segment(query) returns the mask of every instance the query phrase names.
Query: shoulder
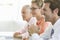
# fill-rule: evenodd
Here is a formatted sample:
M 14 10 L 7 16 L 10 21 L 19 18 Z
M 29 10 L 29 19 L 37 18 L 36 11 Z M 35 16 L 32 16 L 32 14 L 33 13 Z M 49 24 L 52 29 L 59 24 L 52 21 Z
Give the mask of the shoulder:
M 47 28 L 49 30 L 53 28 L 53 26 L 51 22 L 46 22 Z
M 54 25 L 59 24 L 60 24 L 60 19 L 58 19 L 55 23 Z
M 58 29 L 60 30 L 60 19 L 59 19 L 55 22 L 54 26 L 54 30 L 55 29 L 59 30 Z

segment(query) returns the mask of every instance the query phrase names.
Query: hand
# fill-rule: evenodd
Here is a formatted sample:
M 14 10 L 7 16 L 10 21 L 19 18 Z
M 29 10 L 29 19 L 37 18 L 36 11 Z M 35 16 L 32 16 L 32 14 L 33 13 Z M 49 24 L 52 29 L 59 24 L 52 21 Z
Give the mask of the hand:
M 14 33 L 13 37 L 16 38 L 20 37 L 18 36 L 21 35 L 19 32 L 17 32 L 15 33 Z
M 29 38 L 25 38 L 22 40 L 29 40 Z
M 38 33 L 38 27 L 37 27 L 34 25 L 30 25 L 28 29 L 28 31 L 30 35 L 34 33 Z

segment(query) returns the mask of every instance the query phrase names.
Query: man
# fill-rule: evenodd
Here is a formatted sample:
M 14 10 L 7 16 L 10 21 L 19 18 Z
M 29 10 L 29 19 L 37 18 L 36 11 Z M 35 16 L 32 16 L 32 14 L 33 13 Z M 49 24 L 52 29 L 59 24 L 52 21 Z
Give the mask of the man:
M 45 12 L 42 14 L 44 14 L 47 20 L 48 21 L 52 22 L 52 23 L 54 26 L 53 25 L 54 33 L 52 37 L 51 40 L 60 40 L 60 30 L 59 32 L 60 28 L 60 17 L 59 19 L 60 13 L 60 0 L 44 0 L 44 2 L 42 8 L 42 12 Z
M 58 0 L 45 0 L 43 5 L 42 8 L 43 9 L 42 12 L 44 12 L 44 14 L 46 18 L 46 21 L 49 21 L 52 22 L 53 25 L 59 17 L 58 14 L 60 14 L 59 12 L 60 12 L 59 6 L 60 6 L 59 4 L 59 1 Z M 58 5 L 59 5 L 59 6 Z
M 37 20 L 36 19 L 35 17 L 32 17 L 31 10 L 30 11 L 30 6 L 28 5 L 24 5 L 26 6 L 23 6 L 22 10 L 22 14 L 23 20 L 27 21 L 27 26 L 23 28 L 25 29 L 23 29 L 19 32 L 16 32 L 14 35 L 15 38 L 17 35 L 22 35 L 23 39 L 23 40 L 27 40 L 27 39 L 29 36 L 28 29 L 30 25 L 34 24 L 35 25 Z

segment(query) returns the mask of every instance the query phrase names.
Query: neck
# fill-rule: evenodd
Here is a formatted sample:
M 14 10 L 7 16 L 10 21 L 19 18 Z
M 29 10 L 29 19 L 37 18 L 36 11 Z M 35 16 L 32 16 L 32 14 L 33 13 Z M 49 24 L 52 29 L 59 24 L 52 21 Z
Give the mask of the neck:
M 53 18 L 52 24 L 56 24 L 55 23 L 59 18 L 59 16 L 55 16 L 55 18 Z
M 30 16 L 26 21 L 29 22 L 31 18 Z

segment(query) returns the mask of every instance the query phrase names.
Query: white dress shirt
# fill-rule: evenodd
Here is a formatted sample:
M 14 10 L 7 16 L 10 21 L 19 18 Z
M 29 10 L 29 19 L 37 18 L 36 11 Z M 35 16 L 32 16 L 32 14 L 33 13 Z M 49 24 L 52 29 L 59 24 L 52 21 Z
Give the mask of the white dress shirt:
M 54 25 L 53 30 L 54 28 L 54 33 L 51 39 L 49 40 L 60 40 L 60 19 L 58 19 Z
M 60 40 L 60 19 L 58 19 L 54 25 L 53 27 L 54 31 L 54 34 L 53 34 L 51 39 L 48 40 Z M 44 39 L 42 38 L 42 40 L 46 40 Z

